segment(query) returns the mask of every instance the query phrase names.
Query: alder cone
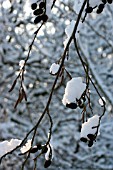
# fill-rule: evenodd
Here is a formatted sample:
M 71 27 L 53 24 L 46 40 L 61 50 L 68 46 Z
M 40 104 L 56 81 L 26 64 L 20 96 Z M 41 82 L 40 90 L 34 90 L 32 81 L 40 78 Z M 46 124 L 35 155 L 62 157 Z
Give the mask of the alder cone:
M 42 20 L 40 16 L 39 16 L 35 18 L 34 23 L 37 24 Z
M 71 104 L 66 104 L 66 107 L 73 109 L 76 109 L 77 108 L 77 104 L 75 103 L 69 103 Z
M 35 153 L 39 150 L 36 146 L 36 149 L 35 147 L 31 149 L 30 152 L 31 153 Z
M 89 141 L 88 146 L 88 147 L 92 147 L 93 143 L 93 141 Z
M 44 23 L 45 22 L 48 20 L 48 16 L 45 14 L 46 15 L 42 15 L 41 17 Z
M 104 8 L 105 4 L 100 4 L 99 7 L 100 10 Z
M 43 14 L 43 10 L 41 9 L 37 9 L 32 13 L 36 16 Z
M 88 134 L 87 137 L 91 140 L 95 140 L 95 135 L 93 134 Z
M 42 149 L 42 153 L 46 153 L 48 150 L 47 146 L 44 146 Z
M 87 9 L 86 7 L 86 13 L 90 13 L 94 10 L 93 9 L 92 7 L 88 7 Z
M 46 160 L 44 164 L 44 168 L 48 168 L 51 164 L 51 160 Z
M 37 145 L 38 150 L 41 150 L 42 148 L 41 144 L 40 143 L 38 144 Z
M 42 2 L 39 4 L 39 8 L 44 8 L 46 6 L 45 2 Z
M 37 4 L 35 3 L 34 2 L 31 6 L 31 9 L 34 10 L 37 8 Z
M 102 0 L 102 1 L 105 5 L 107 3 L 106 0 Z
M 81 141 L 86 143 L 87 142 L 87 138 L 83 137 L 80 138 Z
M 98 14 L 102 13 L 103 9 L 97 9 L 97 14 Z
M 107 0 L 107 1 L 110 5 L 112 2 L 112 0 Z

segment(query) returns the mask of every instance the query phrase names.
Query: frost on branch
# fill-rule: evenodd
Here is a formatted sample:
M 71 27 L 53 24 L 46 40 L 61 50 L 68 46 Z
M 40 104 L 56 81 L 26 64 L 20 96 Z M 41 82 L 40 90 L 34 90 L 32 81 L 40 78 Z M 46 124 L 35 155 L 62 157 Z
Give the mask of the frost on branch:
M 82 78 L 80 77 L 76 77 L 78 78 L 73 78 L 69 81 L 67 83 L 65 90 L 65 94 L 64 94 L 62 102 L 64 105 L 73 109 L 76 109 L 78 105 L 77 104 L 77 103 L 81 97 L 84 92 L 86 88 L 86 84 L 82 82 Z
M 99 103 L 102 107 L 104 104 L 102 100 L 103 99 L 106 104 L 106 100 L 105 97 L 102 97 L 102 99 L 100 97 L 99 102 Z
M 67 37 L 63 43 L 64 44 L 64 48 L 65 48 L 73 32 L 73 31 L 76 21 L 72 20 L 69 25 L 65 28 L 65 32 L 67 36 Z M 77 28 L 76 34 L 75 35 L 78 40 L 79 37 L 79 33 L 81 29 L 82 25 L 82 22 L 79 22 L 79 24 Z
M 78 14 L 79 14 L 80 9 L 84 1 L 85 0 L 75 0 L 74 5 L 74 9 L 77 15 Z
M 20 68 L 20 71 L 22 69 L 25 63 L 25 61 L 24 60 L 20 60 L 19 64 Z
M 81 135 L 81 141 L 86 142 L 88 142 L 88 146 L 91 147 L 92 146 L 94 141 L 95 141 L 96 137 L 99 133 L 98 130 L 99 120 L 99 116 L 98 115 L 94 115 L 94 116 L 88 119 L 88 121 L 82 124 Z

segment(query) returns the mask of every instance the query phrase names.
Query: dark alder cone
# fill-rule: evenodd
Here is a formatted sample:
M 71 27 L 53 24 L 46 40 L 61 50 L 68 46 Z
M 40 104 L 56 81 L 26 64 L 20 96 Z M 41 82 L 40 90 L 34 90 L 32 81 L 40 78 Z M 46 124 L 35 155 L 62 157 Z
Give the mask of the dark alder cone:
M 107 0 L 107 1 L 110 5 L 112 2 L 112 0 Z
M 105 5 L 106 4 L 100 4 L 98 8 L 100 9 L 104 9 Z
M 93 8 L 91 7 L 87 7 L 86 9 L 86 13 L 91 13 L 93 10 Z
M 36 153 L 37 151 L 42 149 L 42 148 L 41 144 L 37 144 L 37 146 L 33 147 L 30 151 L 30 153 Z
M 44 168 L 48 168 L 51 164 L 51 160 L 46 160 L 44 164 Z
M 43 10 L 41 9 L 37 9 L 32 13 L 37 16 L 38 15 L 39 15 L 43 14 Z
M 46 153 L 48 150 L 47 146 L 43 146 L 42 151 L 42 153 Z
M 106 0 L 102 0 L 103 3 L 106 4 Z
M 48 20 L 48 16 L 46 14 L 41 16 L 44 23 L 45 22 Z
M 66 107 L 73 109 L 76 109 L 77 108 L 77 104 L 75 103 L 69 103 L 71 104 L 66 104 Z
M 95 140 L 95 135 L 92 134 L 88 134 L 87 136 L 90 140 L 94 141 L 92 140 Z
M 92 147 L 93 143 L 93 141 L 89 141 L 88 146 L 88 147 Z
M 81 108 L 84 108 L 84 104 L 80 104 L 79 107 L 79 108 L 83 109 Z
M 36 153 L 39 149 L 37 147 L 33 147 L 30 151 L 30 153 Z
M 37 145 L 38 150 L 41 150 L 42 149 L 42 145 L 40 143 L 38 144 Z
M 35 3 L 34 2 L 31 6 L 31 9 L 34 10 L 37 8 L 37 4 Z
M 102 13 L 103 9 L 97 9 L 97 14 L 98 14 Z
M 101 4 L 98 6 L 97 13 L 98 14 L 100 14 L 103 10 L 105 6 L 105 4 Z
M 80 105 L 82 104 L 82 100 L 80 99 L 78 100 L 77 98 L 76 100 L 79 106 Z
M 34 23 L 37 24 L 42 20 L 40 16 L 39 16 L 35 18 Z
M 45 2 L 42 2 L 39 4 L 39 8 L 44 8 L 46 6 Z
M 86 143 L 87 142 L 87 138 L 81 137 L 80 139 L 81 141 Z

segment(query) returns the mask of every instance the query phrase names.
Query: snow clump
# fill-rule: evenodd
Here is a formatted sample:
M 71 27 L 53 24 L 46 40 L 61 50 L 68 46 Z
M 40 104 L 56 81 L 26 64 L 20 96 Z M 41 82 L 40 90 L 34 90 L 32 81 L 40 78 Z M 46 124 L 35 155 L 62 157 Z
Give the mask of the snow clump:
M 73 78 L 69 81 L 68 81 L 65 89 L 65 93 L 63 97 L 62 103 L 67 107 L 69 107 L 70 104 L 70 108 L 75 109 L 77 108 L 77 100 L 79 100 L 84 92 L 86 88 L 86 84 L 82 82 L 82 78 L 80 77 L 76 77 L 78 78 Z
M 59 64 L 53 63 L 50 68 L 50 73 L 53 75 L 57 74 L 58 71 L 60 66 Z
M 21 69 L 22 69 L 25 63 L 25 61 L 24 60 L 20 60 L 19 64 L 20 68 Z
M 51 162 L 54 156 L 54 150 L 52 145 L 50 144 L 48 144 L 47 147 L 47 152 L 45 154 L 45 160 L 44 167 L 47 168 L 51 165 Z
M 28 140 L 26 144 L 20 149 L 21 153 L 24 153 L 30 150 L 31 147 L 31 143 L 32 139 Z
M 51 159 L 52 160 L 54 156 L 54 150 L 52 145 L 50 144 L 48 145 L 47 146 L 48 149 L 45 155 L 45 159 L 47 160 Z
M 96 135 L 98 126 L 99 124 L 99 116 L 98 115 L 94 115 L 94 116 L 88 119 L 88 121 L 82 124 L 81 133 L 81 141 L 86 142 L 88 142 L 88 146 L 91 147 L 93 144 L 94 139 L 95 141 L 96 136 L 99 135 L 99 131 L 97 135 Z
M 11 139 L 10 141 L 4 140 L 6 141 L 0 142 L 0 157 L 1 157 L 11 151 L 19 145 L 21 145 L 19 144 L 23 141 L 16 139 Z
M 67 40 L 66 38 L 64 42 L 63 41 L 64 47 L 65 48 L 73 32 L 76 21 L 72 20 L 69 25 L 65 28 L 65 32 L 67 36 Z M 82 22 L 79 22 L 79 24 L 77 28 L 76 35 L 75 33 L 77 40 L 79 37 L 79 31 L 80 31 L 82 26 Z
M 106 100 L 105 97 L 102 97 L 102 99 L 100 97 L 99 102 L 99 103 L 102 107 L 104 104 L 102 100 L 103 99 L 106 104 Z

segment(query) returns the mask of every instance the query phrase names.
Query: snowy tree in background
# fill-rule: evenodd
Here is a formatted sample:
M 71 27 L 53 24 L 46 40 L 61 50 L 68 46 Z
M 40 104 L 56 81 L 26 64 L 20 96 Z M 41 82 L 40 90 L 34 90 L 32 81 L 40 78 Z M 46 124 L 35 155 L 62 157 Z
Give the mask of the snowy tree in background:
M 113 126 L 111 125 L 112 115 L 110 119 L 108 113 L 112 112 L 112 107 L 113 103 L 112 96 L 112 83 L 113 79 L 112 72 L 112 46 L 113 48 L 112 29 L 113 25 L 112 18 L 113 14 L 112 9 L 112 0 L 79 0 L 75 1 L 39 0 L 24 1 L 6 0 L 4 1 L 0 0 L 0 25 L 1 29 L 0 34 L 1 43 L 0 50 L 0 73 L 1 79 L 0 84 L 1 88 L 0 91 L 1 95 L 0 99 L 1 117 L 1 141 L 0 145 L 1 167 L 3 169 L 13 168 L 20 169 L 28 169 L 45 168 L 56 169 L 57 166 L 60 169 L 80 169 L 82 168 L 113 169 L 113 165 L 112 161 L 113 155 L 112 133 Z M 12 154 L 10 159 L 7 155 Z

